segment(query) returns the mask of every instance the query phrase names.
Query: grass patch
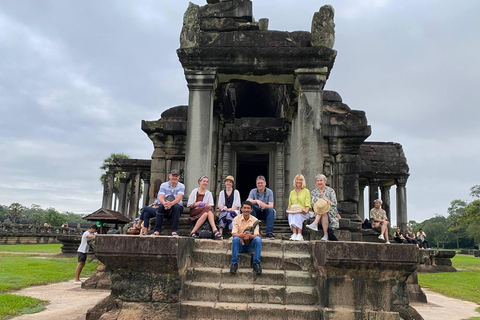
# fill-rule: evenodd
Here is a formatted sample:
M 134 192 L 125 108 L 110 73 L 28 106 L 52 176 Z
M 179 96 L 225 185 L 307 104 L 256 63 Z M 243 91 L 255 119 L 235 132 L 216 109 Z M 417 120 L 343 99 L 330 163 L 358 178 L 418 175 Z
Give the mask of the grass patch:
M 61 252 L 61 248 L 62 244 L 13 244 L 9 245 L 0 245 L 0 252 L 22 252 L 43 253 L 56 253 L 60 254 Z
M 38 299 L 24 296 L 20 296 L 11 294 L 0 294 L 0 320 L 9 318 L 14 315 L 35 313 L 44 310 L 46 302 Z
M 77 263 L 77 258 L 59 258 L 41 257 L 29 255 L 0 254 L 0 292 L 8 290 L 14 290 L 24 288 L 30 286 L 58 282 L 73 279 Z M 82 273 L 82 277 L 92 274 L 99 264 L 95 260 L 91 263 L 87 263 L 84 268 Z
M 465 301 L 469 301 L 480 304 L 480 292 L 479 288 L 480 278 L 480 259 L 473 256 L 457 254 L 452 260 L 453 266 L 459 271 L 452 273 L 418 273 L 418 282 L 423 287 L 427 287 L 435 291 L 451 297 L 457 298 Z

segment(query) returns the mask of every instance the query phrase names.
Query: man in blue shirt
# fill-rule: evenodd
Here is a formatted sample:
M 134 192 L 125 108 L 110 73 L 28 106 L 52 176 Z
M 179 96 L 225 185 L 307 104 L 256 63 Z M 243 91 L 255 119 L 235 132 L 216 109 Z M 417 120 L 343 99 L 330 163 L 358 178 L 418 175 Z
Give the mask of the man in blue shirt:
M 172 218 L 172 231 L 171 235 L 178 238 L 178 226 L 181 215 L 183 211 L 183 207 L 182 198 L 185 192 L 185 185 L 179 182 L 179 173 L 177 169 L 172 169 L 169 175 L 169 181 L 161 184 L 157 198 L 160 204 L 156 212 L 156 223 L 154 235 L 161 235 L 163 220 L 165 216 Z
M 257 188 L 252 189 L 249 194 L 247 201 L 251 202 L 254 206 L 251 214 L 258 219 L 266 221 L 266 233 L 267 239 L 275 239 L 273 232 L 273 228 L 275 216 L 274 205 L 274 200 L 273 191 L 266 187 L 266 181 L 265 177 L 260 175 L 256 178 L 256 182 Z

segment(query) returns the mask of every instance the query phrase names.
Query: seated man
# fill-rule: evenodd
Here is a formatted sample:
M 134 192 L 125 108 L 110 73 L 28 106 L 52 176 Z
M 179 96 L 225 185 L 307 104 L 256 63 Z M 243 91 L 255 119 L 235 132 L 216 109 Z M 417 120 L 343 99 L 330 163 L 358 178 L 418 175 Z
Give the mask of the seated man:
M 172 221 L 172 236 L 178 237 L 178 226 L 181 215 L 183 211 L 183 205 L 182 200 L 185 190 L 185 186 L 179 182 L 179 173 L 176 169 L 172 169 L 169 175 L 169 181 L 161 184 L 157 197 L 159 203 L 160 203 L 156 212 L 156 223 L 154 235 L 160 235 L 162 228 L 164 216 L 171 217 Z
M 428 243 L 428 241 L 426 239 L 426 235 L 423 229 L 419 229 L 419 230 L 416 237 L 420 245 L 420 248 L 427 249 L 429 248 Z
M 252 189 L 249 194 L 247 201 L 248 201 L 254 205 L 252 215 L 258 219 L 266 221 L 266 233 L 267 239 L 275 239 L 273 232 L 273 228 L 275 215 L 274 206 L 274 200 L 273 191 L 266 187 L 266 181 L 265 177 L 260 175 L 256 178 L 256 182 L 257 188 Z
M 238 253 L 246 253 L 254 251 L 253 262 L 253 269 L 256 274 L 259 275 L 263 272 L 260 265 L 260 260 L 262 245 L 262 241 L 260 235 L 260 230 L 259 225 L 253 226 L 258 219 L 251 215 L 253 208 L 253 204 L 246 200 L 242 205 L 241 210 L 242 214 L 235 217 L 233 221 L 232 235 L 233 239 L 232 244 L 232 257 L 230 271 L 233 275 L 237 272 L 238 266 Z M 253 227 L 253 233 L 252 230 L 246 230 Z

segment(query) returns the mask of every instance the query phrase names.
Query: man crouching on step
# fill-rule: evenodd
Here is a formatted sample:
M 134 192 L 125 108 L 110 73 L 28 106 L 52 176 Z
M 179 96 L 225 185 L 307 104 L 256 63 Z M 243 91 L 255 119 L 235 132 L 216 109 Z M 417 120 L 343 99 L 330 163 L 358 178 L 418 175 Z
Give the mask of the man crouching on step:
M 232 235 L 233 239 L 232 244 L 232 258 L 230 270 L 232 274 L 236 274 L 238 267 L 238 253 L 248 253 L 254 251 L 253 260 L 253 269 L 256 274 L 259 275 L 263 272 L 260 265 L 260 260 L 262 245 L 262 241 L 260 234 L 259 220 L 250 214 L 253 210 L 253 203 L 246 201 L 242 203 L 241 212 L 243 213 L 234 218 L 233 222 Z

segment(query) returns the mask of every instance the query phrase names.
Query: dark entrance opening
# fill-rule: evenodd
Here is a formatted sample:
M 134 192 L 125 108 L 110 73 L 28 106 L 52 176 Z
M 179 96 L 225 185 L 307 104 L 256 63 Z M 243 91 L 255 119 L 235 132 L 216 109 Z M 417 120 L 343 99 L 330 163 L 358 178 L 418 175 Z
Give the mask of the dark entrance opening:
M 268 180 L 269 164 L 269 158 L 268 154 L 237 154 L 236 187 L 240 194 L 242 201 L 245 201 L 248 197 L 249 193 L 251 189 L 256 188 L 256 176 L 263 175 Z

